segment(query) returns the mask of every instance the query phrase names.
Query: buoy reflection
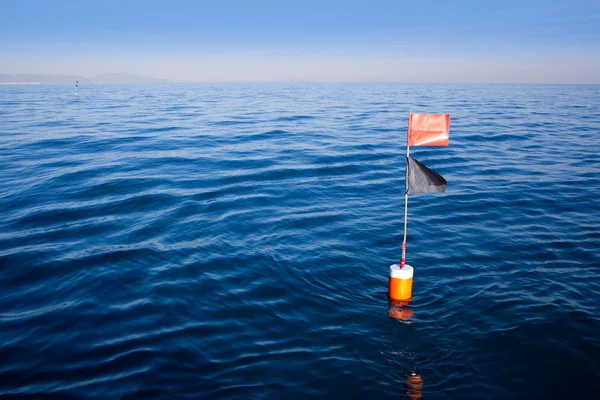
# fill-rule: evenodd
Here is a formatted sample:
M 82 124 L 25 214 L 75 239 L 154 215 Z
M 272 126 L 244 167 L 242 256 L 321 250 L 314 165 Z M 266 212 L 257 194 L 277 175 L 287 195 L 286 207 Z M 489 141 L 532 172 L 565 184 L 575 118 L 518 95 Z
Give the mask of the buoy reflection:
M 405 323 L 412 323 L 411 320 L 413 316 L 413 311 L 407 306 L 412 299 L 402 300 L 398 300 L 390 299 L 389 304 L 388 312 L 388 316 L 400 320 Z
M 404 324 L 412 324 L 413 312 L 409 307 L 409 304 L 412 298 L 404 300 L 397 300 L 389 298 L 389 302 L 388 315 L 389 316 L 398 320 Z M 414 367 L 411 373 L 405 377 L 404 386 L 406 390 L 406 398 L 410 400 L 422 400 L 423 382 L 422 377 L 416 373 L 416 362 L 413 356 L 408 355 L 412 358 Z

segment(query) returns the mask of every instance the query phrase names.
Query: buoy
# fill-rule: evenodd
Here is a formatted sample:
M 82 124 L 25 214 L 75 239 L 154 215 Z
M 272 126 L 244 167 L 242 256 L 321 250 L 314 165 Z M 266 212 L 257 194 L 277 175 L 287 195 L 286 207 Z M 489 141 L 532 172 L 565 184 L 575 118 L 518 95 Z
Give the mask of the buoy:
M 414 370 L 411 374 L 406 376 L 406 381 L 405 385 L 407 397 L 411 400 L 418 400 L 422 398 L 423 382 L 422 377 L 418 375 Z
M 412 294 L 413 268 L 409 265 L 404 265 L 402 268 L 396 264 L 390 266 L 390 271 L 388 289 L 389 297 L 396 300 L 407 300 L 411 298 Z

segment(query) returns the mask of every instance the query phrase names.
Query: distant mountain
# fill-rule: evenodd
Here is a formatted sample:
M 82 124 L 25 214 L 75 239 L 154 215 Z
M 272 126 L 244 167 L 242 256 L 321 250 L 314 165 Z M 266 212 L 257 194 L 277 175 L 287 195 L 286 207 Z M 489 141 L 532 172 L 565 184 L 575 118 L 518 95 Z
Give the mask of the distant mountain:
M 108 74 L 98 75 L 93 77 L 88 80 L 88 83 L 151 83 L 168 82 L 168 80 L 136 75 L 125 73 L 106 73 Z
M 168 82 L 167 80 L 124 73 L 106 73 L 108 74 L 99 75 L 89 78 L 76 75 L 58 75 L 36 74 L 0 74 L 0 83 L 29 83 L 52 84 L 74 84 L 76 80 L 83 84 L 129 83 L 151 83 Z

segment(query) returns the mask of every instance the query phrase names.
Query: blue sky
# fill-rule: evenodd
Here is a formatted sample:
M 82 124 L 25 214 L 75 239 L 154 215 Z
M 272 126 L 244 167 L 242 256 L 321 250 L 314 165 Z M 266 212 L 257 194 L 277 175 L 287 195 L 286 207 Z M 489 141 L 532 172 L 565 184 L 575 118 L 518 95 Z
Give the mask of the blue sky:
M 399 0 L 329 1 L 325 0 L 279 1 L 255 0 L 188 1 L 120 0 L 85 1 L 63 0 L 0 0 L 0 73 L 46 73 L 90 76 L 110 72 L 128 72 L 179 81 L 347 81 L 492 82 L 600 83 L 600 1 L 405 1 Z

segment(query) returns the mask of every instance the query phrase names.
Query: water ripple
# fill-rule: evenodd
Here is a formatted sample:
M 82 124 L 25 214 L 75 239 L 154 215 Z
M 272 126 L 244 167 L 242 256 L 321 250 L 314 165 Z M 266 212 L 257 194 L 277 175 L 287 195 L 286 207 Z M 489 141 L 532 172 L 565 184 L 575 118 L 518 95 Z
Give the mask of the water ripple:
M 375 398 L 404 396 L 405 375 L 415 367 L 425 380 L 424 398 L 600 398 L 600 321 L 598 264 L 600 243 L 600 115 L 598 86 L 370 84 L 83 85 L 76 99 L 66 86 L 0 87 L 0 161 L 0 283 L 0 396 L 44 398 Z M 398 261 L 403 227 L 404 152 L 407 111 L 451 113 L 450 147 L 411 149 L 411 154 L 450 181 L 445 194 L 410 197 L 407 259 L 416 267 L 412 301 L 407 305 L 387 301 L 387 266 Z

